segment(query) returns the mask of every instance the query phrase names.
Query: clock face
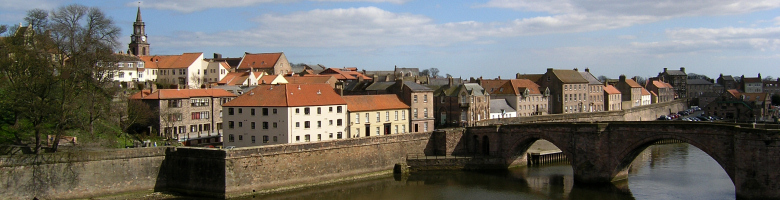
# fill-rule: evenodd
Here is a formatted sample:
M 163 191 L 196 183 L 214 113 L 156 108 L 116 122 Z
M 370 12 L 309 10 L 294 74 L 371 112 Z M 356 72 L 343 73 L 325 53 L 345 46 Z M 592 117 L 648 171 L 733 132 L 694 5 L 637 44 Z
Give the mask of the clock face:
M 146 36 L 141 36 L 141 40 L 145 42 L 146 40 Z

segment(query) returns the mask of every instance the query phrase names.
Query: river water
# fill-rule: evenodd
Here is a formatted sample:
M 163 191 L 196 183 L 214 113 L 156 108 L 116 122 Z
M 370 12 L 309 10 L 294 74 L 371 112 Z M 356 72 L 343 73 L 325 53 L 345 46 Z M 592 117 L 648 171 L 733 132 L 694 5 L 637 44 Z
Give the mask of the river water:
M 695 147 L 685 143 L 677 144 L 654 145 L 648 148 L 633 162 L 627 181 L 622 181 L 609 186 L 574 185 L 571 167 L 566 164 L 556 164 L 537 167 L 522 167 L 496 171 L 442 171 L 416 172 L 407 177 L 397 176 L 317 187 L 277 194 L 252 196 L 238 199 L 355 199 L 359 200 L 406 199 L 577 199 L 704 199 L 712 200 L 721 199 L 735 199 L 734 186 L 725 172 L 710 156 Z

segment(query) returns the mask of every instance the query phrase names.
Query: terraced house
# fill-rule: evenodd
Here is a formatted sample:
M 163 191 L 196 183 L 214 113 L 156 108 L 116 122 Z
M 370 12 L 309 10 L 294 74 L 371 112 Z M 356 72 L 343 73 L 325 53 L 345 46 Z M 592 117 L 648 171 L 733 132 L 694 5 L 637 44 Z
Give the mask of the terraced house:
M 491 99 L 504 99 L 511 107 L 515 108 L 516 116 L 523 116 L 542 115 L 547 113 L 550 90 L 546 88 L 542 89 L 535 83 L 533 81 L 526 79 L 513 79 L 508 81 L 503 85 L 494 90 L 491 94 Z
M 576 70 L 564 70 L 548 68 L 546 73 L 536 82 L 542 88 L 549 88 L 551 97 L 549 101 L 549 107 L 548 111 L 553 114 L 566 113 L 574 113 L 585 112 L 588 108 L 588 98 L 589 92 L 588 88 L 589 82 Z
M 402 102 L 397 95 L 391 94 L 384 94 L 380 95 L 364 95 L 342 96 L 346 102 L 349 113 L 348 121 L 349 131 L 346 136 L 352 138 L 396 134 L 408 133 L 407 127 L 409 127 L 410 121 L 407 117 L 409 110 L 409 106 Z
M 449 77 L 449 84 L 441 87 L 434 92 L 434 113 L 438 113 L 438 118 L 435 122 L 437 127 L 444 126 L 456 126 L 471 125 L 480 120 L 488 119 L 490 114 L 490 96 L 479 84 L 475 83 L 455 84 L 453 78 Z
M 292 143 L 300 143 L 348 138 L 348 133 L 346 121 L 347 113 L 347 103 L 327 84 L 297 84 L 265 85 L 261 84 L 224 105 L 223 114 L 226 124 L 224 137 L 224 145 L 240 147 Z

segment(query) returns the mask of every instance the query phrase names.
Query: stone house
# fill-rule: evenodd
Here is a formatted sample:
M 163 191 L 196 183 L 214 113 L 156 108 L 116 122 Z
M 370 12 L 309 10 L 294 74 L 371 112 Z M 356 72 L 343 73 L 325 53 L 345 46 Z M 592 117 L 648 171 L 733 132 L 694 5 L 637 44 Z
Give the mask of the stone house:
M 703 79 L 688 79 L 687 81 L 687 85 L 688 89 L 687 90 L 688 94 L 687 96 L 692 99 L 697 98 L 709 92 L 721 92 L 715 90 L 715 84 L 707 80 Z
M 619 79 L 615 86 L 621 94 L 623 103 L 622 104 L 623 107 L 620 109 L 627 109 L 639 106 L 641 105 L 642 96 L 642 92 L 643 88 L 638 83 L 631 79 L 626 79 L 626 75 L 620 75 Z
M 292 72 L 292 68 L 284 53 L 283 52 L 273 53 L 250 53 L 246 52 L 241 60 L 241 61 L 235 69 L 234 72 L 264 72 L 267 74 L 275 75 L 282 74 L 287 74 Z
M 433 90 L 429 88 L 412 81 L 396 80 L 395 84 L 386 88 L 389 92 L 398 95 L 403 102 L 410 106 L 411 113 L 409 113 L 410 123 L 409 133 L 419 133 L 433 131 L 434 127 L 435 119 L 433 111 L 434 111 L 434 107 Z
M 730 75 L 726 75 L 720 74 L 716 82 L 718 84 L 723 86 L 724 90 L 737 89 L 739 88 L 738 84 L 734 78 Z
M 664 82 L 669 83 L 674 89 L 677 98 L 687 98 L 687 75 L 684 67 L 681 67 L 680 70 L 669 70 L 666 68 L 664 68 L 664 71 L 659 73 L 658 78 Z
M 346 102 L 327 84 L 284 84 L 280 85 L 260 85 L 229 102 L 224 104 L 223 116 L 227 124 L 224 133 L 224 145 L 240 147 L 292 143 L 300 143 L 329 140 L 342 139 L 348 137 L 346 119 L 347 115 Z
M 361 95 L 343 96 L 342 98 L 346 101 L 348 113 L 347 123 L 348 125 L 348 132 L 347 137 L 353 138 L 395 134 L 408 133 L 409 121 L 407 114 L 409 111 L 409 106 L 402 102 L 397 95 L 391 94 L 385 94 L 381 95 Z
M 745 77 L 743 74 L 741 78 L 741 83 L 743 91 L 746 93 L 763 93 L 763 81 L 760 73 L 759 72 L 758 77 Z
M 588 90 L 587 107 L 584 112 L 595 112 L 604 111 L 604 89 L 603 91 L 604 84 L 599 81 L 596 77 L 591 74 L 589 69 L 587 67 L 584 72 L 579 72 L 588 82 Z
M 488 119 L 490 110 L 489 102 L 490 97 L 480 85 L 475 83 L 454 84 L 453 78 L 449 78 L 450 84 L 440 87 L 433 93 L 434 111 L 438 118 L 435 122 L 435 127 L 470 126 L 481 120 Z
M 221 89 L 162 89 L 156 90 L 153 86 L 151 90 L 144 90 L 130 96 L 129 100 L 138 100 L 143 102 L 150 106 L 151 110 L 157 114 L 156 119 L 150 128 L 155 133 L 162 137 L 177 139 L 187 145 L 212 144 L 217 144 L 221 143 L 222 127 L 222 105 L 236 97 L 236 95 L 225 90 Z
M 605 111 L 618 111 L 622 109 L 622 96 L 619 90 L 613 86 L 611 85 L 605 84 L 604 89 Z
M 514 79 L 506 81 L 506 83 L 491 93 L 491 99 L 505 99 L 509 106 L 515 108 L 516 115 L 521 117 L 547 114 L 547 110 L 549 105 L 550 90 L 546 88 L 542 91 L 539 85 L 528 79 Z
M 589 92 L 588 87 L 589 83 L 577 70 L 563 70 L 548 68 L 546 73 L 536 82 L 541 88 L 549 88 L 550 94 L 549 105 L 547 111 L 552 114 L 569 113 L 575 113 L 586 112 L 588 105 L 588 100 Z
M 649 83 L 646 84 L 646 89 L 653 93 L 657 95 L 657 100 L 651 103 L 657 103 L 673 101 L 674 99 L 674 91 L 673 86 L 669 84 L 659 80 L 648 80 Z M 689 88 L 692 85 L 688 85 Z M 690 89 L 688 92 L 690 93 Z

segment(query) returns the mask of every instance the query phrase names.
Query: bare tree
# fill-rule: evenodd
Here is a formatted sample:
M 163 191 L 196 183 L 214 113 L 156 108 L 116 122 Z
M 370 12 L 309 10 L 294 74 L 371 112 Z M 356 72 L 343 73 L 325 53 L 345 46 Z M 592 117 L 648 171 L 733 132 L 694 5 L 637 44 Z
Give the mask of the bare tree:
M 431 68 L 429 69 L 430 75 L 433 78 L 437 78 L 439 73 L 440 72 L 438 68 Z
M 604 83 L 608 82 L 609 78 L 603 75 L 601 75 L 596 78 L 603 83 Z

